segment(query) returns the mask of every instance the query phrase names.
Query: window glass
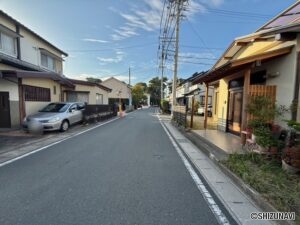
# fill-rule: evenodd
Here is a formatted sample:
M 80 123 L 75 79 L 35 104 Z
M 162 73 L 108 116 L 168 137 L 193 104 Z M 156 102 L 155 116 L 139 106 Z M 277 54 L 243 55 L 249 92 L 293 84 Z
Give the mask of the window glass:
M 4 52 L 11 55 L 16 55 L 16 39 L 6 34 L 2 33 L 0 33 L 0 38 L 1 36 L 0 40 L 1 44 L 0 45 L 0 49 Z
M 102 94 L 98 94 L 97 92 L 96 97 L 96 104 L 103 104 L 103 95 Z
M 52 57 L 48 56 L 48 68 L 52 70 L 54 70 L 55 69 L 54 64 L 54 59 Z
M 54 58 L 46 54 L 42 53 L 41 54 L 41 65 L 44 67 L 50 69 L 48 70 L 56 71 L 55 60 Z
M 43 54 L 41 54 L 41 65 L 45 67 L 48 67 L 48 64 L 47 55 Z
M 42 112 L 63 112 L 67 110 L 68 106 L 67 104 L 59 103 L 50 103 L 50 104 L 46 106 L 46 107 L 39 111 Z

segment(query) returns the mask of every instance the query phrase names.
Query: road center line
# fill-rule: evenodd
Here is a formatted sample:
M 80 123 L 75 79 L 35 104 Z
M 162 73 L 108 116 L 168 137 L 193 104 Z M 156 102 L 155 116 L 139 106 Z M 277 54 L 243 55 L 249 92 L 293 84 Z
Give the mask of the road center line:
M 195 182 L 198 189 L 199 190 L 206 201 L 209 207 L 217 219 L 220 225 L 228 225 L 230 224 L 228 220 L 214 200 L 212 196 L 207 189 L 203 183 L 201 179 L 193 168 L 192 166 L 182 152 L 182 151 L 164 124 L 160 121 L 160 122 L 162 126 L 172 143 L 177 152 L 182 160 L 184 164 L 191 176 L 194 181 Z

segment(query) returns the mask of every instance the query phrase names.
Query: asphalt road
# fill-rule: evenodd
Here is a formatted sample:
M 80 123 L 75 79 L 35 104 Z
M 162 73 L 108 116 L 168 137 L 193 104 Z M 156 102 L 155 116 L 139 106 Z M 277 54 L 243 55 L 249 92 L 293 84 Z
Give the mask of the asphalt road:
M 185 167 L 161 125 L 157 117 L 153 114 L 155 109 L 151 108 L 136 111 L 123 118 L 67 140 L 0 168 L 0 225 L 19 225 L 70 224 L 89 224 L 102 225 L 117 224 L 151 224 L 155 225 L 162 224 L 178 225 L 207 224 L 213 225 L 218 223 Z

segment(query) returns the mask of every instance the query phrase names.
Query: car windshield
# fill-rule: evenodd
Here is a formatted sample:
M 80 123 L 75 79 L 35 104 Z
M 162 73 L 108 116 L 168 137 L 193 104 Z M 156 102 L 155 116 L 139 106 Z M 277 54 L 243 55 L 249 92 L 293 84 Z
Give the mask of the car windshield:
M 51 103 L 41 110 L 39 111 L 42 112 L 65 112 L 67 110 L 68 106 L 68 104 L 60 103 Z

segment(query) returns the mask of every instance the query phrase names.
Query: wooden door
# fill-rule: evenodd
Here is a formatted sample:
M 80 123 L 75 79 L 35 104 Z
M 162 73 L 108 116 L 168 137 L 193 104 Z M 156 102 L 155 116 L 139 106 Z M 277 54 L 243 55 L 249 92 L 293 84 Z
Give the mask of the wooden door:
M 235 134 L 239 135 L 241 131 L 242 115 L 243 92 L 243 90 L 241 89 L 237 89 L 239 90 L 233 90 L 229 92 L 229 100 L 228 109 L 227 130 L 232 133 Z
M 9 128 L 11 127 L 10 114 L 9 95 L 9 92 L 0 92 L 0 128 Z

